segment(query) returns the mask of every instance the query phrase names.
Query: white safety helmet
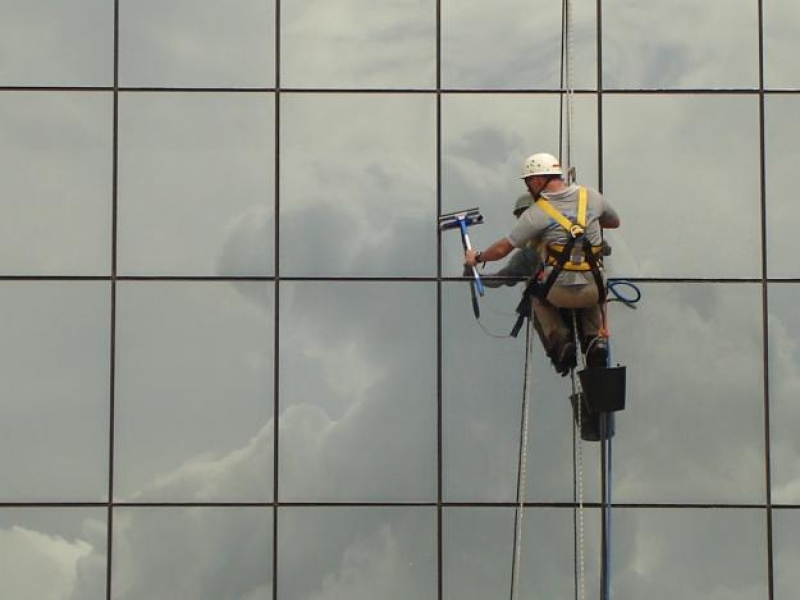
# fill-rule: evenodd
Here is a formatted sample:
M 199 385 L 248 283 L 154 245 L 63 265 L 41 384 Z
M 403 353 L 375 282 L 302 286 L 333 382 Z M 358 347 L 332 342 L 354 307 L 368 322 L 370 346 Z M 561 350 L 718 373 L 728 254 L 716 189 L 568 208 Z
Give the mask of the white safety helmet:
M 546 153 L 538 153 L 530 156 L 526 159 L 523 168 L 522 179 L 533 176 L 541 175 L 542 176 L 554 175 L 561 176 L 563 175 L 559 160 L 553 155 Z

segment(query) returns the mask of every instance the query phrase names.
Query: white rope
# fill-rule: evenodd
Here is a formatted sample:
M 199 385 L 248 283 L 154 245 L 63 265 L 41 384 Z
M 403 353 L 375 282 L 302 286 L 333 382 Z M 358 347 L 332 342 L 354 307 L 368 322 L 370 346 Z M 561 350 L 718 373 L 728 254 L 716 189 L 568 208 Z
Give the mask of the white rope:
M 566 109 L 565 138 L 565 155 L 562 159 L 566 166 L 566 171 L 568 178 L 572 172 L 573 163 L 572 158 L 572 140 L 574 117 L 573 101 L 574 97 L 573 76 L 573 62 L 572 58 L 574 50 L 573 21 L 573 13 L 572 0 L 563 0 L 563 47 L 562 72 L 564 91 L 564 101 Z
M 572 369 L 572 387 L 577 406 L 576 411 L 574 443 L 575 479 L 577 502 L 576 527 L 578 571 L 577 594 L 580 600 L 585 600 L 585 575 L 584 508 L 582 430 L 583 410 L 582 391 L 576 371 L 585 367 L 585 359 L 581 351 L 576 312 L 571 311 L 577 361 L 576 369 Z M 563 31 L 562 43 L 563 47 L 562 68 L 565 114 L 564 156 L 561 161 L 565 162 L 568 183 L 572 182 L 574 171 L 572 156 L 572 147 L 574 124 L 574 103 L 573 60 L 574 48 L 573 5 L 572 0 L 563 0 Z
M 526 335 L 526 353 L 521 424 L 520 445 L 518 475 L 514 549 L 512 564 L 511 600 L 517 600 L 519 596 L 521 569 L 524 504 L 526 484 L 527 460 L 527 450 L 528 444 L 531 396 L 532 362 L 531 358 L 533 341 L 531 333 L 532 325 L 532 318 L 528 318 L 527 322 Z
M 577 368 L 572 370 L 572 389 L 576 399 L 577 415 L 575 426 L 574 447 L 576 478 L 575 480 L 577 500 L 577 530 L 576 534 L 577 540 L 578 578 L 577 585 L 578 599 L 585 600 L 585 559 L 584 552 L 585 548 L 584 537 L 584 499 L 583 478 L 582 427 L 583 409 L 582 390 L 576 370 L 585 368 L 585 360 L 583 355 L 580 351 L 580 343 L 577 322 L 577 312 L 574 308 L 571 312 L 577 363 Z

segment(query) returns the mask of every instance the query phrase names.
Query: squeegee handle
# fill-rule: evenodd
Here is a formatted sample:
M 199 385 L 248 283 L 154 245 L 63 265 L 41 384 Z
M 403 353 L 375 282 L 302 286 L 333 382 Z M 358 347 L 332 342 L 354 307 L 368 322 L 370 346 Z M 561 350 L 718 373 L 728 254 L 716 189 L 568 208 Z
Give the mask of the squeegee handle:
M 464 219 L 458 219 L 458 223 L 460 228 L 463 245 L 466 250 L 471 250 L 472 248 L 468 233 L 467 232 L 467 226 Z M 474 286 L 480 296 L 484 296 L 485 290 L 476 266 L 473 266 L 472 268 Z

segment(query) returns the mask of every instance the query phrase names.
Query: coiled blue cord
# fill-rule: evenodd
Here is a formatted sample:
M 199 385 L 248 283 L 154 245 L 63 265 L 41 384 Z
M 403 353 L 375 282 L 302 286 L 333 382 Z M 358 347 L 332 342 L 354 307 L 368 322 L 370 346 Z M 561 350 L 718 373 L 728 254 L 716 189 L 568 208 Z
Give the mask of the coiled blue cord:
M 608 293 L 614 296 L 607 301 L 611 302 L 616 301 L 621 302 L 630 308 L 635 309 L 637 304 L 641 299 L 642 295 L 641 291 L 633 282 L 623 279 L 608 279 L 607 284 Z M 628 290 L 624 293 L 618 288 L 622 288 Z M 627 294 L 632 291 L 631 295 Z

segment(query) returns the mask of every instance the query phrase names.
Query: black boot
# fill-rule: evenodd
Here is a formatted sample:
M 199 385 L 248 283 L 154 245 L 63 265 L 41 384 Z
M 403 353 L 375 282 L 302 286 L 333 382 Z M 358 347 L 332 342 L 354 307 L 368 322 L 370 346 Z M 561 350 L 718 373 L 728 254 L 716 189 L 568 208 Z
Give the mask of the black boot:
M 557 372 L 565 377 L 577 365 L 575 344 L 566 334 L 554 343 L 553 348 L 553 363 Z
M 608 363 L 608 343 L 606 337 L 596 336 L 585 340 L 586 363 L 587 367 L 598 368 L 606 367 Z

